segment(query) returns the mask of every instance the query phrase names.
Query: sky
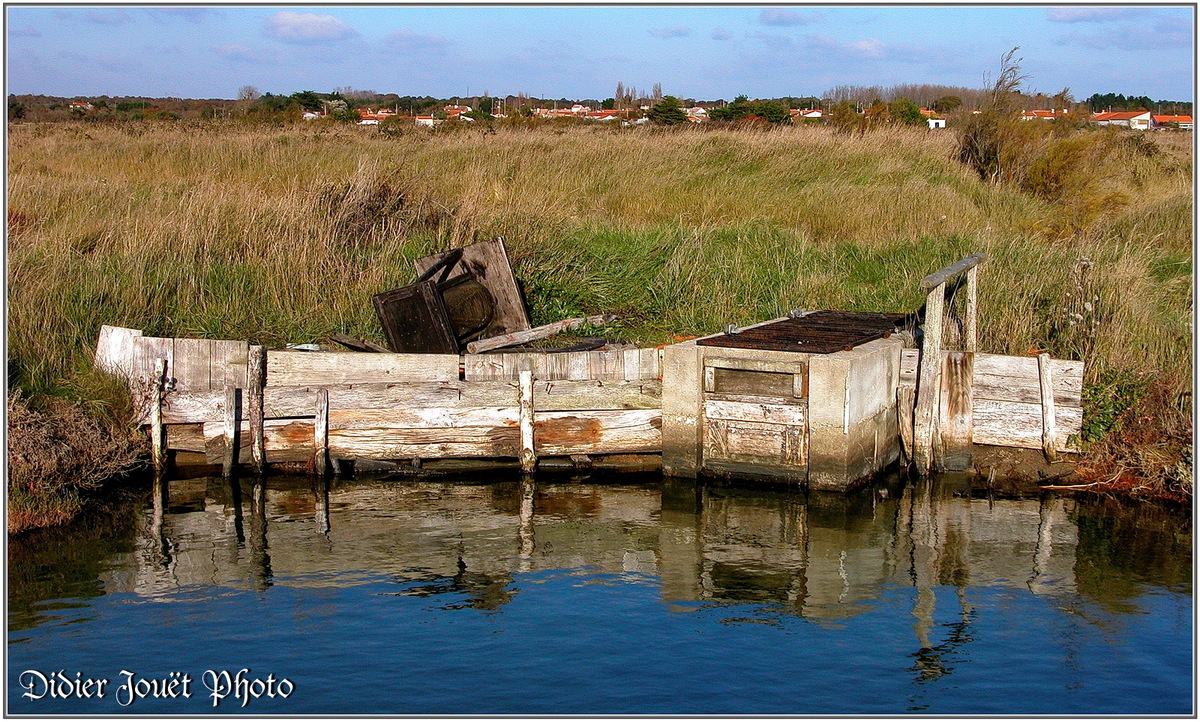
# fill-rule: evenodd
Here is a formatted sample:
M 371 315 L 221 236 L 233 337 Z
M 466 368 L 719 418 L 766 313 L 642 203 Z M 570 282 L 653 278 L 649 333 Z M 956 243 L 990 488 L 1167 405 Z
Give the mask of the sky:
M 349 87 L 383 93 L 443 97 L 526 93 L 537 98 L 610 98 L 618 82 L 646 91 L 659 82 L 665 94 L 700 100 L 820 95 L 834 86 L 924 83 L 979 88 L 997 74 L 1002 54 L 1017 46 L 1027 90 L 1052 94 L 1068 87 L 1077 99 L 1108 92 L 1148 96 L 1156 100 L 1193 100 L 1195 8 L 1189 5 L 963 5 L 959 6 L 841 5 L 437 5 L 433 6 L 319 5 L 7 5 L 6 9 L 6 93 L 64 96 L 123 96 L 233 98 L 243 85 L 278 94 Z

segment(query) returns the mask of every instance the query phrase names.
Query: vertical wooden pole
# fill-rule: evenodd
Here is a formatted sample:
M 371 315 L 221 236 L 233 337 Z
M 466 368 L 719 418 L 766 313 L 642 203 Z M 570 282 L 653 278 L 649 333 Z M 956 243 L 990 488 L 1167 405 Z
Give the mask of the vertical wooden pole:
M 160 474 L 166 469 L 166 445 L 165 430 L 162 413 L 163 401 L 163 386 L 167 365 L 166 359 L 161 358 L 156 360 L 153 382 L 153 393 L 151 399 L 151 433 L 152 461 L 156 473 Z
M 519 413 L 520 435 L 520 454 L 519 459 L 521 473 L 531 473 L 535 471 L 537 462 L 534 445 L 533 390 L 532 371 L 522 369 L 519 373 L 520 399 Z
M 965 342 L 964 350 L 973 353 L 977 351 L 977 320 L 978 316 L 977 307 L 977 295 L 979 266 L 975 265 L 967 271 L 966 291 L 967 291 L 964 325 Z
M 932 466 L 932 449 L 938 393 L 940 386 L 939 377 L 942 364 L 941 351 L 944 304 L 944 284 L 938 284 L 929 291 L 927 297 L 923 339 L 918 374 L 917 402 L 914 417 L 914 462 L 917 472 L 923 475 L 928 473 Z
M 231 384 L 225 387 L 224 412 L 224 433 L 225 451 L 222 470 L 225 477 L 231 476 L 240 454 L 240 421 L 238 411 L 238 388 Z
M 972 405 L 973 385 L 973 352 L 951 351 L 946 356 L 941 382 L 938 422 L 941 452 L 935 462 L 937 468 L 948 471 L 965 471 L 972 465 L 973 423 Z
M 328 389 L 320 388 L 317 392 L 317 404 L 314 429 L 315 435 L 314 441 L 316 450 L 314 464 L 314 472 L 320 477 L 324 477 L 327 470 L 328 448 L 328 422 L 329 404 Z
M 257 474 L 264 474 L 266 465 L 264 419 L 265 350 L 263 346 L 250 346 L 248 354 L 248 380 L 247 395 L 248 413 L 251 437 L 251 446 L 254 469 Z
M 1050 364 L 1051 358 L 1048 353 L 1043 353 L 1038 356 L 1039 379 L 1042 413 L 1042 437 L 1043 451 L 1047 461 L 1052 462 L 1057 460 L 1056 447 L 1056 437 L 1055 402 L 1053 394 L 1053 378 Z

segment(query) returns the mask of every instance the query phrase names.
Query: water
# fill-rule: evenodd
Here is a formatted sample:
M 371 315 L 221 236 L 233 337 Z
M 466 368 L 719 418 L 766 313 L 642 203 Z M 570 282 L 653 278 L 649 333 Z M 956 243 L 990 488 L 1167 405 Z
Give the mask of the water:
M 151 490 L 111 514 L 9 542 L 8 714 L 775 714 L 1132 715 L 1192 713 L 1193 654 L 1191 519 L 1186 511 L 1048 496 L 1023 500 L 975 498 L 953 481 L 882 486 L 848 496 L 715 486 L 639 477 L 531 482 L 509 477 L 449 482 L 377 480 L 337 481 L 323 490 L 307 479 L 271 477 L 264 485 L 208 478 L 172 481 L 164 504 Z M 104 697 L 24 698 L 45 690 L 26 670 L 108 680 Z M 126 671 L 143 680 L 188 680 L 190 696 L 125 698 Z M 235 678 L 242 668 L 259 683 L 240 696 Z

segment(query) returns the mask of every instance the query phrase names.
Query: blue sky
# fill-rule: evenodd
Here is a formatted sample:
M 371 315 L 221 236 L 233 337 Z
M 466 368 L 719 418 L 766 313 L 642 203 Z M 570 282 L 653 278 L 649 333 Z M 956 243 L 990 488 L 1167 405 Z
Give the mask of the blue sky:
M 901 6 L 895 5 L 563 6 L 222 6 L 8 5 L 6 18 L 7 92 L 65 96 L 126 95 L 232 98 L 243 84 L 283 95 L 305 89 L 327 92 L 339 87 L 442 97 L 525 92 L 536 97 L 601 98 L 611 96 L 618 81 L 645 90 L 660 82 L 666 94 L 702 99 L 819 95 L 833 86 L 926 83 L 981 87 L 986 74 L 994 78 L 1002 53 L 1018 45 L 1028 89 L 1054 93 L 1068 86 L 1079 100 L 1097 91 L 1149 96 L 1155 99 L 1192 100 L 1194 15 L 1192 6 Z

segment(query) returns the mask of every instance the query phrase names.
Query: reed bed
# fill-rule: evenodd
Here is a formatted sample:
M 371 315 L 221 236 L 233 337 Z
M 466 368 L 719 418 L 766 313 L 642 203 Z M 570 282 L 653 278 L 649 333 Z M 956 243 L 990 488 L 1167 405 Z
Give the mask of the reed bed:
M 976 251 L 990 254 L 981 278 L 981 344 L 984 351 L 1022 354 L 1037 350 L 1086 361 L 1092 381 L 1139 373 L 1169 379 L 1173 395 L 1189 390 L 1192 359 L 1192 159 L 1189 133 L 1157 133 L 1143 143 L 1119 143 L 1106 162 L 1105 188 L 1125 199 L 1067 235 L 1056 221 L 1065 207 L 1012 186 L 988 184 L 956 160 L 953 134 L 896 128 L 846 136 L 820 126 L 755 130 L 556 127 L 409 131 L 393 136 L 368 128 L 307 125 L 292 127 L 177 123 L 13 125 L 9 135 L 9 387 L 86 399 L 95 387 L 87 370 L 97 331 L 104 323 L 144 329 L 147 334 L 247 339 L 266 344 L 320 341 L 335 331 L 382 342 L 369 296 L 413 281 L 413 258 L 496 235 L 504 237 L 537 324 L 597 311 L 617 313 L 626 338 L 649 345 L 778 316 L 792 308 L 896 311 L 916 309 L 924 301 L 916 284 L 923 275 Z

